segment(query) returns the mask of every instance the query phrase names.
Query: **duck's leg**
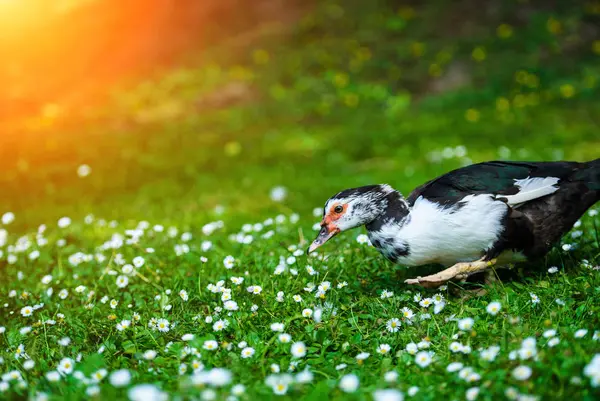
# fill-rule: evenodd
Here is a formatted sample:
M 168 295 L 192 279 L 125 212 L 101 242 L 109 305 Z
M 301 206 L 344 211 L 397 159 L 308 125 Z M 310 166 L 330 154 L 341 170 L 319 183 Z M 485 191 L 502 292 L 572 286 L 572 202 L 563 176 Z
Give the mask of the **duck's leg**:
M 405 280 L 405 284 L 415 285 L 419 285 L 430 288 L 442 285 L 452 279 L 456 279 L 463 280 L 472 274 L 484 271 L 489 267 L 493 266 L 496 262 L 496 259 L 486 260 L 483 258 L 473 262 L 458 263 L 442 271 L 432 275 Z

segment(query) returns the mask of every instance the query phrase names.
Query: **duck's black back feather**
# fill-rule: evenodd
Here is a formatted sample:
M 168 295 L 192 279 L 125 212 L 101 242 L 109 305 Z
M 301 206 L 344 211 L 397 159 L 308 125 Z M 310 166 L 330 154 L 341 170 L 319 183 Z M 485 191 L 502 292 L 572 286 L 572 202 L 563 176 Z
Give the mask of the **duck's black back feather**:
M 558 184 L 559 188 L 555 193 L 527 202 L 517 209 L 510 209 L 503 222 L 504 230 L 500 238 L 486 254 L 486 258 L 490 259 L 496 257 L 505 250 L 511 250 L 523 252 L 528 259 L 534 259 L 544 256 L 557 241 L 567 232 L 586 210 L 600 200 L 600 159 L 584 163 L 559 162 L 555 163 L 525 163 L 537 167 L 529 171 L 531 177 L 540 177 L 553 176 L 561 179 Z M 492 183 L 487 188 L 499 188 Z M 519 172 L 519 167 L 514 171 Z
M 426 183 L 412 191 L 407 200 L 410 205 L 414 204 L 415 200 L 420 196 L 432 201 L 442 204 L 453 204 L 457 203 L 466 196 L 472 194 L 488 194 L 515 195 L 520 190 L 515 184 L 515 180 L 539 177 L 555 177 L 564 180 L 576 173 L 585 169 L 587 163 L 571 162 L 523 162 L 491 161 L 475 164 L 454 170 Z

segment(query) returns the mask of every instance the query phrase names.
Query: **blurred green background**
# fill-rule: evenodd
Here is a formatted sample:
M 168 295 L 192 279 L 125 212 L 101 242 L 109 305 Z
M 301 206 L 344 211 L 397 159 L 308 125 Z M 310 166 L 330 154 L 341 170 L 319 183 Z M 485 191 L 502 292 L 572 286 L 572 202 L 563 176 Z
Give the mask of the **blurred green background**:
M 150 219 L 187 225 L 199 224 L 220 204 L 230 212 L 227 217 L 245 222 L 250 217 L 280 211 L 310 212 L 337 190 L 384 181 L 405 193 L 430 178 L 459 166 L 490 159 L 585 160 L 600 157 L 600 1 L 497 0 L 373 1 L 220 0 L 30 1 L 0 1 L 0 83 L 4 89 L 0 95 L 0 212 L 17 212 L 17 224 L 25 228 L 66 215 L 77 217 L 91 212 L 106 218 Z M 284 203 L 271 200 L 271 190 L 281 185 L 288 190 Z

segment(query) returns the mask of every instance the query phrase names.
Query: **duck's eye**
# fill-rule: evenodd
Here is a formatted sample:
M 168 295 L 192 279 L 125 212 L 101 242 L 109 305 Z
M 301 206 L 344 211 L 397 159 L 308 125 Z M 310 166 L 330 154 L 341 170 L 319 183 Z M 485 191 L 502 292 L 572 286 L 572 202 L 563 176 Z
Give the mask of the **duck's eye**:
M 339 214 L 343 212 L 343 207 L 341 205 L 337 205 L 336 207 L 335 205 L 334 212 L 338 214 Z

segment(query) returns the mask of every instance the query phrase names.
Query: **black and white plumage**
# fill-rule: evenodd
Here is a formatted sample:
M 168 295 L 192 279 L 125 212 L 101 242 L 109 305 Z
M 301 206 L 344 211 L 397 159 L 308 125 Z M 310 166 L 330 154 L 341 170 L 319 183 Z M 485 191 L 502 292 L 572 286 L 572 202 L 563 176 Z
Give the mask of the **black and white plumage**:
M 515 162 L 495 161 L 476 164 L 454 170 L 426 183 L 412 191 L 406 199 L 389 185 L 374 185 L 344 190 L 330 198 L 325 205 L 321 231 L 309 249 L 309 253 L 341 231 L 365 225 L 372 244 L 389 260 L 403 265 L 414 266 L 435 263 L 453 267 L 435 275 L 406 281 L 412 284 L 438 285 L 450 278 L 463 278 L 496 263 L 500 264 L 535 259 L 545 255 L 587 209 L 600 200 L 600 159 L 586 163 L 572 162 Z

